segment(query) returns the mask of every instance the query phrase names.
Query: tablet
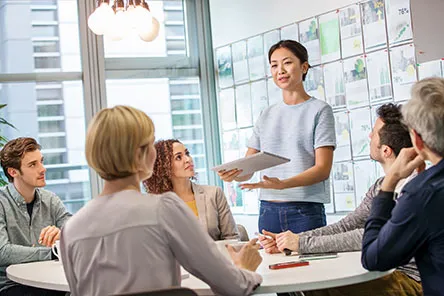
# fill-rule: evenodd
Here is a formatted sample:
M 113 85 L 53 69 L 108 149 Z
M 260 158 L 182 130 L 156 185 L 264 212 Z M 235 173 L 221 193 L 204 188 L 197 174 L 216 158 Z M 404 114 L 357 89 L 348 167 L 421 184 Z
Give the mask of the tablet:
M 217 166 L 213 167 L 212 170 L 216 172 L 223 170 L 240 169 L 244 171 L 239 175 L 239 177 L 259 171 L 282 164 L 286 163 L 290 161 L 290 159 L 264 151 L 262 151 L 245 157 Z

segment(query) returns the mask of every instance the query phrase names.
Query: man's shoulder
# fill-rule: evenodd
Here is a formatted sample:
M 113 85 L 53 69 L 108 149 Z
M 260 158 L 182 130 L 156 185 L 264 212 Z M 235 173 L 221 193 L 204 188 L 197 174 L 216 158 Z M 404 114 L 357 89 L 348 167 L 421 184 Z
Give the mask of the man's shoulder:
M 36 191 L 37 191 L 39 196 L 42 200 L 42 201 L 46 201 L 49 202 L 61 200 L 59 196 L 58 198 L 58 195 L 51 191 L 47 190 L 43 188 L 37 188 Z

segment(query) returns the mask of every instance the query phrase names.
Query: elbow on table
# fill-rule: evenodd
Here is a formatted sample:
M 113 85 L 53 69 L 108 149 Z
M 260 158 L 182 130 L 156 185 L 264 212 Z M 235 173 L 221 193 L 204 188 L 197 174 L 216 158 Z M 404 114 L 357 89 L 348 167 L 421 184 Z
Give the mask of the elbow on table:
M 394 267 L 389 264 L 391 263 L 384 260 L 373 258 L 368 258 L 367 254 L 364 252 L 362 252 L 361 261 L 362 266 L 366 269 L 370 271 L 387 271 L 393 268 Z

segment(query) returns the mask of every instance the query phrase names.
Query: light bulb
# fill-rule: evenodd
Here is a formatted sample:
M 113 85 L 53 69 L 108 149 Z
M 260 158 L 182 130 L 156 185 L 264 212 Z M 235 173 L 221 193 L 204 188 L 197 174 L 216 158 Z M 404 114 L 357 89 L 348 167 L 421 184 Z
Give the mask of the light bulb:
M 103 2 L 102 2 L 98 8 L 89 16 L 88 21 L 88 27 L 97 35 L 103 35 L 106 31 L 110 20 L 114 15 L 114 13 L 112 9 L 107 3 Z
M 151 26 L 152 22 L 152 17 L 151 12 L 147 9 L 141 6 L 142 5 L 137 5 L 135 8 L 135 21 L 138 27 L 146 25 Z
M 143 26 L 139 26 L 138 31 L 139 36 L 143 41 L 150 42 L 154 40 L 158 35 L 159 33 L 160 25 L 157 19 L 153 17 L 152 16 L 152 21 L 151 26 L 146 26 L 148 25 Z M 150 29 L 149 30 L 146 28 L 150 27 Z
M 137 26 L 137 22 L 138 16 L 137 11 L 135 6 L 131 5 L 129 5 L 126 12 L 128 20 L 129 20 L 129 25 L 130 23 L 131 28 L 136 28 Z
M 128 35 L 130 28 L 129 20 L 128 19 L 127 15 L 124 11 L 123 9 L 118 9 L 114 17 L 109 24 L 105 34 L 106 36 L 107 37 L 113 41 L 118 41 L 124 38 Z

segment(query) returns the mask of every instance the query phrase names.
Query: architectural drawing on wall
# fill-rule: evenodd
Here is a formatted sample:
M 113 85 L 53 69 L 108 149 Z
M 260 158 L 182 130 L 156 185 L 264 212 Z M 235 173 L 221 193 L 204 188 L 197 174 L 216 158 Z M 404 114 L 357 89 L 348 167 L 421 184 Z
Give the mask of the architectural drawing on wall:
M 248 81 L 249 79 L 248 63 L 247 58 L 247 53 L 246 42 L 247 41 L 243 40 L 232 44 L 232 55 L 233 63 L 234 83 L 236 84 Z
M 222 128 L 224 131 L 231 130 L 236 128 L 236 123 L 235 100 L 235 96 L 233 87 L 228 89 L 224 89 L 219 92 L 219 105 Z
M 313 18 L 306 20 L 299 23 L 299 40 L 301 44 L 305 46 L 308 52 L 309 60 L 309 65 L 314 66 L 320 64 L 321 60 L 320 53 L 320 48 L 318 28 L 317 18 Z
M 341 43 L 342 58 L 346 58 L 355 55 L 362 54 L 363 52 L 362 32 L 360 11 L 359 8 L 359 4 L 354 4 L 340 10 L 339 14 Z
M 369 188 L 373 185 L 377 178 L 376 176 L 375 162 L 369 159 L 365 159 L 367 160 L 362 160 L 354 162 L 354 166 L 355 184 L 355 194 L 358 205 L 365 196 Z
M 335 163 L 333 166 L 333 177 L 334 199 L 335 207 L 336 211 L 349 211 L 353 210 L 356 206 L 354 191 L 354 180 L 353 167 L 351 162 L 344 162 L 340 163 Z
M 271 76 L 271 73 L 269 65 L 268 54 L 270 48 L 275 44 L 281 40 L 280 37 L 280 30 L 276 30 L 270 31 L 264 34 L 264 53 L 265 67 L 267 76 Z
M 391 66 L 392 77 L 393 85 L 393 96 L 395 101 L 409 100 L 411 87 L 417 80 L 416 67 L 415 52 L 413 44 L 408 44 L 403 46 L 395 47 L 391 48 L 390 52 Z
M 408 41 L 411 41 L 413 36 L 412 31 L 411 21 L 410 4 L 410 0 L 386 0 L 387 20 L 389 43 L 391 45 L 393 45 Z
M 280 30 L 280 36 L 281 40 L 292 40 L 299 41 L 299 30 L 298 25 L 297 23 L 282 27 Z
M 369 138 L 369 134 L 371 130 L 370 107 L 355 109 L 350 111 L 350 121 L 351 133 L 352 149 L 352 153 L 353 157 L 368 157 L 370 152 L 369 145 L 370 143 Z
M 259 214 L 258 190 L 242 190 L 241 193 L 242 197 L 243 209 L 243 213 L 250 214 Z M 251 179 L 247 182 L 255 183 L 260 181 L 259 174 L 255 173 Z
M 306 91 L 309 95 L 321 100 L 325 100 L 325 92 L 324 85 L 323 70 L 322 65 L 308 69 L 307 75 L 304 82 L 304 87 Z
M 325 89 L 326 101 L 333 107 L 345 107 L 346 102 L 344 82 L 343 79 L 343 68 L 342 61 L 337 61 L 323 66 L 324 74 Z
M 259 117 L 259 116 L 264 109 L 268 107 L 268 99 L 266 81 L 264 80 L 261 80 L 251 83 L 251 87 L 252 109 L 252 116 L 253 124 L 256 122 Z
M 332 169 L 329 179 L 330 181 L 328 186 L 330 195 L 330 203 L 326 204 L 324 204 L 325 212 L 327 214 L 331 214 L 335 212 L 334 203 L 334 198 L 333 179 L 333 171 Z
M 270 106 L 283 100 L 282 94 L 282 90 L 275 84 L 272 78 L 269 78 L 267 81 L 267 85 L 268 101 Z
M 366 58 L 368 82 L 369 93 L 371 102 L 384 101 L 392 99 L 392 93 L 390 75 L 389 62 L 387 49 L 379 51 L 367 54 Z
M 237 126 L 239 128 L 252 126 L 252 104 L 251 99 L 250 84 L 244 84 L 242 85 L 236 86 L 235 92 L 236 100 L 236 110 Z
M 443 73 L 441 67 L 441 60 L 434 60 L 436 61 L 425 62 L 427 63 L 422 63 L 418 65 L 418 74 L 419 80 L 429 77 L 443 77 Z
M 378 118 L 377 112 L 378 108 L 382 105 L 373 105 L 370 110 L 371 114 L 371 126 L 373 127 L 375 123 L 377 118 Z
M 265 70 L 263 40 L 262 35 L 260 35 L 247 39 L 248 60 L 249 76 L 250 80 L 254 80 L 259 79 L 265 77 Z
M 216 52 L 217 70 L 217 75 L 220 88 L 229 87 L 233 85 L 233 74 L 232 67 L 231 52 L 231 48 L 229 45 L 217 49 Z
M 334 161 L 336 162 L 348 160 L 351 160 L 351 153 L 350 130 L 348 114 L 348 111 L 342 111 L 334 113 L 335 121 L 335 125 L 336 137 L 337 145 L 334 154 Z
M 364 56 L 358 56 L 356 57 L 349 58 L 343 61 L 344 74 L 345 80 L 345 87 L 347 106 L 349 108 L 353 108 L 365 106 L 369 104 L 368 92 L 367 83 L 367 73 Z
M 385 21 L 384 0 L 371 0 L 361 4 L 362 12 L 363 23 L 364 43 L 366 51 L 367 51 L 383 47 L 386 45 L 386 32 Z
M 326 63 L 340 59 L 341 55 L 340 48 L 340 40 L 339 27 L 338 12 L 332 12 L 330 13 L 324 14 L 319 17 L 319 31 L 321 54 L 321 62 Z

